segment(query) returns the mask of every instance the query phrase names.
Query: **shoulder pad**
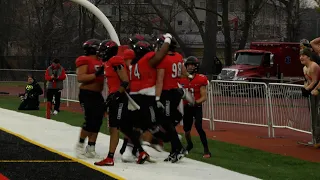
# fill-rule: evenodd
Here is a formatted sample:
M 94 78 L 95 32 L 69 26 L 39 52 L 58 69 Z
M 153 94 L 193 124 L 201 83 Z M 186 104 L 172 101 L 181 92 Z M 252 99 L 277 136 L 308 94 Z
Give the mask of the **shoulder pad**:
M 208 81 L 208 80 L 207 76 L 203 75 L 204 74 L 199 74 L 199 78 L 200 76 L 202 80 L 203 78 L 204 81 Z
M 109 62 L 112 66 L 125 65 L 125 63 L 123 57 L 119 56 L 116 56 L 112 57 L 109 61 Z
M 77 68 L 78 67 L 79 67 L 83 65 L 88 65 L 88 59 L 89 61 L 88 57 L 84 56 L 81 56 L 77 58 L 75 63 Z

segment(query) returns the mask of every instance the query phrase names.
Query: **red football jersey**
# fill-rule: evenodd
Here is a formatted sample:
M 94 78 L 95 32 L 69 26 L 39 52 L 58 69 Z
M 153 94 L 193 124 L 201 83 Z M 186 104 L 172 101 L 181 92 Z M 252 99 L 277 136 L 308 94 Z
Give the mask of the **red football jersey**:
M 103 64 L 101 60 L 93 58 L 94 57 L 86 56 L 81 56 L 77 58 L 75 63 L 77 68 L 83 65 L 88 65 L 87 74 L 91 74 L 95 73 L 98 69 L 98 68 L 102 66 L 102 64 Z M 102 82 L 103 84 L 104 78 L 103 76 L 99 76 L 92 82 Z
M 180 79 L 182 73 L 183 59 L 182 55 L 176 52 L 172 55 L 166 55 L 162 62 L 157 66 L 157 69 L 165 69 L 165 72 L 163 84 L 163 90 L 168 90 L 178 88 L 178 83 Z
M 118 91 L 119 87 L 120 87 L 121 81 L 117 73 L 114 69 L 115 65 L 116 66 L 122 65 L 125 69 L 127 72 L 127 70 L 123 57 L 119 56 L 115 56 L 111 58 L 105 63 L 105 75 L 107 79 L 107 83 L 108 89 L 109 94 L 113 93 L 117 91 Z
M 197 100 L 201 97 L 200 92 L 200 88 L 203 86 L 207 86 L 208 84 L 208 80 L 206 76 L 201 74 L 196 74 L 194 78 L 191 80 L 190 80 L 187 78 L 181 78 L 180 80 L 180 84 L 186 89 L 190 92 L 192 93 L 192 94 L 196 101 Z
M 149 52 L 139 60 L 136 64 L 132 65 L 129 67 L 130 73 L 130 91 L 133 92 L 138 92 L 143 89 L 146 89 L 152 87 L 156 85 L 156 69 L 152 68 L 148 63 L 151 58 L 155 55 L 155 52 Z

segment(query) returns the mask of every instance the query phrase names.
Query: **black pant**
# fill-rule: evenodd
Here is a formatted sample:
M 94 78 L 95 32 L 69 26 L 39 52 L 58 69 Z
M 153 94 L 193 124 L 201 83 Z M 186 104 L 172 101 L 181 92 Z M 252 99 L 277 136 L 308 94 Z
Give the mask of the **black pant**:
M 30 99 L 28 98 L 24 100 L 24 102 L 23 100 L 19 106 L 18 110 L 39 110 L 39 104 L 40 104 L 39 100 L 35 98 L 36 99 Z
M 129 117 L 134 119 L 133 125 L 134 127 L 142 129 L 143 131 L 150 130 L 156 123 L 156 116 L 155 111 L 156 103 L 155 98 L 154 96 L 150 96 L 137 94 L 138 95 L 131 95 L 132 99 L 140 106 L 140 110 L 132 111 L 129 112 Z
M 47 101 L 52 103 L 53 97 L 55 97 L 55 99 L 54 110 L 58 111 L 59 113 L 60 109 L 61 93 L 61 90 L 59 89 L 48 89 L 47 92 Z
M 320 113 L 318 109 L 319 109 L 320 103 L 320 98 L 317 96 L 310 96 L 311 110 L 312 123 L 311 121 L 312 130 L 313 142 L 316 144 L 320 144 Z
M 180 140 L 179 139 L 176 129 L 175 130 L 175 125 L 177 121 L 181 121 L 182 118 L 182 114 L 178 111 L 178 107 L 180 103 L 182 96 L 182 94 L 177 90 L 179 89 L 171 89 L 173 90 L 168 90 L 162 91 L 161 98 L 160 97 L 161 102 L 164 106 L 164 111 L 162 115 L 163 116 L 159 115 L 159 122 L 161 125 L 165 130 L 170 139 L 171 145 L 171 152 L 173 152 L 180 151 L 183 147 Z
M 108 116 L 109 127 L 114 128 L 119 128 L 121 124 L 125 124 L 125 122 L 122 122 L 126 120 L 126 116 L 128 115 L 128 100 L 127 96 L 123 93 L 118 99 L 113 102 L 112 101 L 110 105 L 108 108 L 109 111 Z
M 184 108 L 183 126 L 184 131 L 187 132 L 191 131 L 194 120 L 195 120 L 195 126 L 198 132 L 201 131 L 203 131 L 202 126 L 202 120 L 203 116 L 202 111 L 202 106 L 193 106 L 185 105 Z
M 202 106 L 193 106 L 185 105 L 184 108 L 183 127 L 184 131 L 187 133 L 191 131 L 194 120 L 195 122 L 195 126 L 198 133 L 200 137 L 200 139 L 203 145 L 206 152 L 208 152 L 208 145 L 205 131 L 203 130 L 202 123 L 203 117 Z M 191 139 L 187 139 L 188 145 L 192 144 Z
M 79 96 L 79 98 L 80 104 L 84 112 L 85 121 L 82 127 L 86 131 L 95 133 L 99 132 L 101 127 L 104 116 L 104 99 L 101 93 L 99 92 L 95 92 L 93 91 L 80 89 Z

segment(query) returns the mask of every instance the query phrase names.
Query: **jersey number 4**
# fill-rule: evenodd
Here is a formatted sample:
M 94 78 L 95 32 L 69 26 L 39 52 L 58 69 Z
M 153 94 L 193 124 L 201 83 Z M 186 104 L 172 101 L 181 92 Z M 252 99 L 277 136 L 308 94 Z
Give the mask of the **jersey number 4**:
M 176 78 L 181 77 L 182 71 L 182 63 L 180 62 L 178 63 L 173 63 L 172 66 L 172 78 Z
M 140 75 L 139 71 L 138 64 L 133 65 L 135 66 L 133 74 L 135 78 L 136 77 L 138 79 L 140 79 Z M 131 65 L 129 66 L 130 76 L 130 80 L 132 80 L 132 70 L 133 66 Z

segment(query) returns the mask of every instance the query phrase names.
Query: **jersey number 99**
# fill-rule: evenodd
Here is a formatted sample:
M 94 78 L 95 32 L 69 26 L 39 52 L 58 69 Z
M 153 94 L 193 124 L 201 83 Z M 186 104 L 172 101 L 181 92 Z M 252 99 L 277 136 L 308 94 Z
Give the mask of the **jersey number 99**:
M 172 78 L 176 78 L 181 77 L 182 71 L 182 63 L 180 62 L 178 63 L 173 63 L 172 66 Z

